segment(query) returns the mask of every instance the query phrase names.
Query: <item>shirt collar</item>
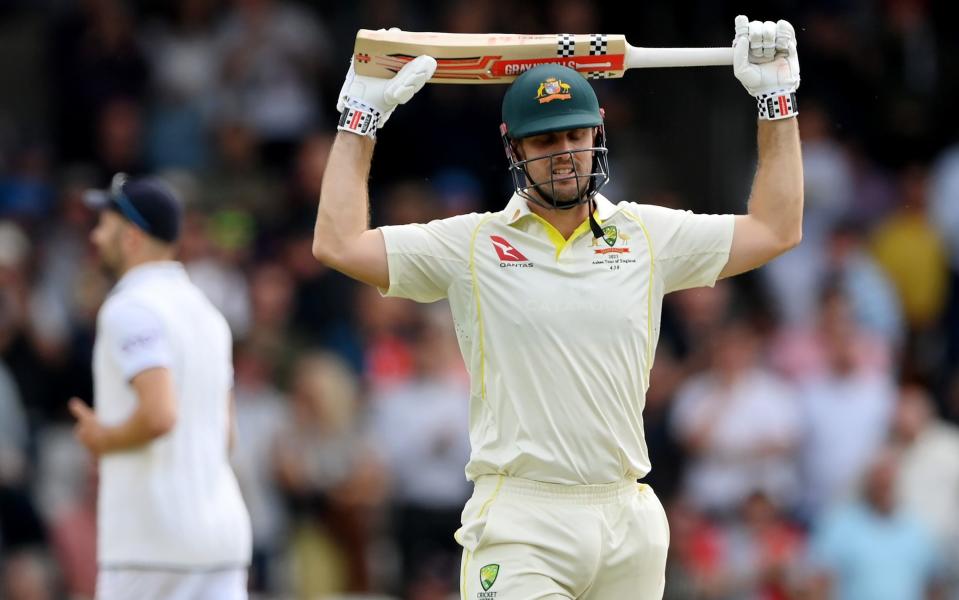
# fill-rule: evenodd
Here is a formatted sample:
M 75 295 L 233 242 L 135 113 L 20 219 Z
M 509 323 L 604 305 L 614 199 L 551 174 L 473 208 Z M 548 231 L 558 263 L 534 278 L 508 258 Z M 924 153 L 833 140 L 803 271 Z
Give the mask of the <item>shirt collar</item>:
M 186 272 L 184 266 L 179 261 L 152 261 L 137 266 L 126 272 L 120 279 L 115 286 L 115 290 L 119 290 L 149 279 L 166 276 L 181 276 L 186 277 Z
M 504 216 L 507 224 L 512 225 L 516 223 L 525 217 L 533 214 L 529 207 L 528 201 L 517 193 L 514 193 L 503 211 Z M 596 194 L 595 199 L 597 221 L 601 223 L 609 219 L 619 211 L 619 206 L 614 204 L 601 194 Z

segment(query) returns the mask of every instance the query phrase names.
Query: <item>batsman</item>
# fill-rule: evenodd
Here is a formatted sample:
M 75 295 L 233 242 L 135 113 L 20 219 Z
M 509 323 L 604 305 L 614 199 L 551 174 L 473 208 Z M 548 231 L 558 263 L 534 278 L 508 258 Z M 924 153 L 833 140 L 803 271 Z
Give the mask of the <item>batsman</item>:
M 801 238 L 803 186 L 796 93 L 800 80 L 794 28 L 787 22 L 751 21 L 742 15 L 735 19 L 734 74 L 758 103 L 758 163 L 745 215 L 706 215 L 605 197 L 599 192 L 610 178 L 603 114 L 591 84 L 573 70 L 557 65 L 540 65 L 520 75 L 504 93 L 501 132 L 516 192 L 500 212 L 466 214 L 432 222 L 369 229 L 367 182 L 376 136 L 398 104 L 406 103 L 432 75 L 436 62 L 420 55 L 389 80 L 357 76 L 351 66 L 339 97 L 340 123 L 322 187 L 312 250 L 318 260 L 389 295 L 427 303 L 448 297 L 461 351 L 471 376 L 470 419 L 471 456 L 465 474 L 475 485 L 455 537 L 463 549 L 460 578 L 461 598 L 609 600 L 662 598 L 669 533 L 665 511 L 651 488 L 638 482 L 650 469 L 641 416 L 659 332 L 662 299 L 669 292 L 700 286 L 759 267 L 797 245 Z

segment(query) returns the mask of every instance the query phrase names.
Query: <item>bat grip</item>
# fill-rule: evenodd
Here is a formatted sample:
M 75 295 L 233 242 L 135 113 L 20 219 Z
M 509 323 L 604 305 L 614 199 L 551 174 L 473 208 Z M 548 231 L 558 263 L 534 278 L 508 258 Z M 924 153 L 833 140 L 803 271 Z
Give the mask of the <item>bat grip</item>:
M 731 47 L 696 48 L 650 48 L 627 46 L 626 68 L 681 67 L 704 66 L 721 66 L 732 65 L 733 59 L 733 51 Z

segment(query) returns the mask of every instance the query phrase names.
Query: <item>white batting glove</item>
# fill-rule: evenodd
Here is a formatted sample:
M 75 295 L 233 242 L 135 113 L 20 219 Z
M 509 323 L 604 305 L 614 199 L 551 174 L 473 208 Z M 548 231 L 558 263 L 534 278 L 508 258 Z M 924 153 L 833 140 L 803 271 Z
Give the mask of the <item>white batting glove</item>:
M 342 114 L 337 129 L 375 138 L 377 129 L 382 127 L 399 104 L 404 104 L 412 98 L 432 76 L 437 66 L 435 59 L 424 54 L 409 62 L 391 79 L 356 75 L 352 59 L 343 85 L 338 96 L 337 109 Z
M 746 16 L 740 15 L 735 18 L 735 32 L 733 62 L 734 73 L 749 93 L 757 98 L 760 119 L 780 119 L 794 116 L 799 113 L 796 92 L 800 83 L 800 73 L 795 32 L 793 26 L 785 20 L 760 22 L 756 21 L 749 22 Z

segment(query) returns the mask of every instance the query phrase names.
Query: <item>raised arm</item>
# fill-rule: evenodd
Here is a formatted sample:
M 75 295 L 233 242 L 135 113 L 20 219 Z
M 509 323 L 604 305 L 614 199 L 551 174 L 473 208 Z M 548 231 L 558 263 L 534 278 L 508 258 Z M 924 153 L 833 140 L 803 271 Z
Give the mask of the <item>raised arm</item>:
M 322 185 L 312 248 L 313 256 L 321 262 L 359 281 L 384 288 L 389 284 L 386 250 L 380 230 L 369 230 L 369 208 L 367 183 L 374 143 L 369 137 L 340 132 L 337 137 L 331 150 Z
M 357 280 L 383 288 L 390 286 L 385 245 L 380 231 L 369 229 L 368 180 L 376 131 L 383 126 L 397 105 L 405 103 L 422 87 L 435 71 L 436 63 L 431 57 L 421 56 L 410 62 L 391 79 L 357 76 L 351 64 L 341 91 L 337 107 L 341 112 L 338 135 L 331 150 L 322 186 L 312 248 L 313 256 L 321 262 Z
M 736 38 L 734 44 L 734 73 L 748 91 L 757 98 L 759 110 L 758 139 L 758 165 L 748 204 L 748 214 L 737 216 L 730 256 L 719 277 L 732 276 L 758 267 L 796 246 L 802 238 L 803 179 L 800 143 L 796 115 L 798 111 L 795 92 L 799 85 L 799 68 L 794 29 L 788 22 L 750 22 L 742 15 L 736 18 Z

